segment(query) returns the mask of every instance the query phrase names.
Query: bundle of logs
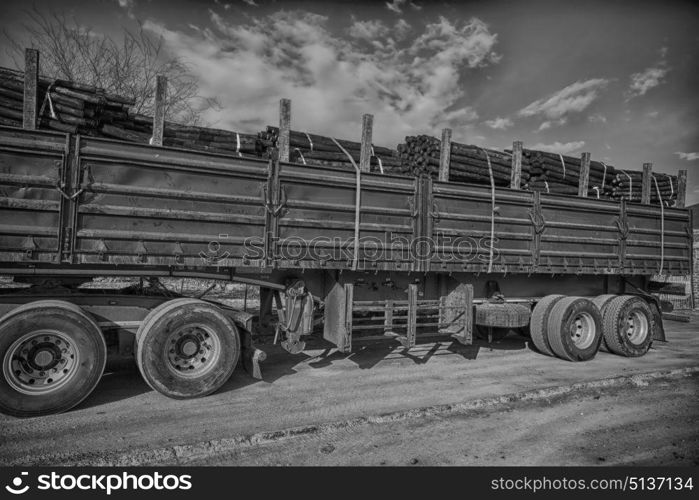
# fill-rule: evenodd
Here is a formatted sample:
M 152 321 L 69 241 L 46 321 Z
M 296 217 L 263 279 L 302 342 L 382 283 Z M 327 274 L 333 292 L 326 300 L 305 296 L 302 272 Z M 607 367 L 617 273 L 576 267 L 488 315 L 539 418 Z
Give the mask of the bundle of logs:
M 99 135 L 98 131 L 101 124 L 128 117 L 128 107 L 134 105 L 134 101 L 123 97 L 109 94 L 98 88 L 69 81 L 40 78 L 37 91 L 38 119 L 38 128 L 88 135 Z M 24 86 L 24 74 L 8 68 L 0 68 L 0 124 L 21 127 L 23 120 Z
M 483 184 L 490 184 L 491 172 L 495 186 L 509 186 L 511 181 L 512 161 L 510 153 L 452 142 L 450 151 L 449 174 L 449 181 Z M 434 178 L 438 178 L 440 162 L 441 143 L 439 139 L 424 135 L 405 137 L 405 143 L 398 146 L 398 153 L 403 162 L 408 166 L 408 170 L 414 175 L 427 174 Z M 530 165 L 523 157 L 521 178 L 522 186 L 528 182 L 530 175 Z
M 526 157 L 532 166 L 532 175 L 527 188 L 549 193 L 564 194 L 578 194 L 581 166 L 581 159 L 574 157 L 553 153 L 524 149 L 522 157 Z M 609 198 L 612 193 L 612 184 L 616 171 L 614 167 L 598 161 L 590 161 L 588 180 L 588 197 L 601 198 Z
M 131 113 L 129 108 L 135 105 L 135 100 L 110 94 L 96 87 L 58 79 L 52 80 L 41 77 L 39 81 L 37 96 L 38 106 L 38 128 L 85 135 L 110 138 L 145 144 L 150 143 L 153 133 L 153 117 Z M 225 130 L 180 125 L 170 122 L 164 122 L 163 145 L 226 154 L 251 155 L 258 156 L 262 154 L 264 146 L 259 143 L 256 135 L 238 133 Z M 0 68 L 0 125 L 21 127 L 23 122 L 24 74 L 8 68 Z
M 619 200 L 624 199 L 636 202 L 640 202 L 642 198 L 642 172 L 626 170 L 618 170 L 612 181 L 612 190 L 611 194 L 612 198 Z M 661 201 L 666 206 L 674 206 L 677 199 L 678 187 L 678 181 L 677 176 L 663 173 L 653 173 L 651 178 L 650 189 L 650 195 L 651 203 L 657 204 Z
M 289 161 L 307 165 L 336 167 L 354 169 L 352 162 L 359 168 L 360 160 L 361 143 L 333 138 L 299 131 L 290 131 L 289 142 Z M 371 171 L 387 174 L 404 174 L 408 172 L 398 156 L 397 151 L 384 147 L 372 145 L 370 161 Z M 268 126 L 265 131 L 259 133 L 258 138 L 261 144 L 266 147 L 278 147 L 279 127 Z

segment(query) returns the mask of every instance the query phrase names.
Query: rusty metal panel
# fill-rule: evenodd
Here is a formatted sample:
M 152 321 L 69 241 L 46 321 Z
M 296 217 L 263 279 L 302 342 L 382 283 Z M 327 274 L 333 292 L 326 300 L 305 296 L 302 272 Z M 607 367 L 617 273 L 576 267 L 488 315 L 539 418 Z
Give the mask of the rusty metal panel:
M 281 268 L 304 268 L 351 269 L 354 253 L 356 172 L 347 170 L 282 163 L 279 175 L 280 180 L 278 241 L 275 247 L 276 265 Z M 360 245 L 357 261 L 359 269 L 409 270 L 412 263 L 408 249 L 414 238 L 416 213 L 415 179 L 397 176 L 361 173 L 361 206 L 359 222 Z
M 265 221 L 263 198 L 267 175 L 267 161 L 157 147 L 82 137 L 80 145 L 79 177 L 75 234 L 75 263 L 165 266 L 232 267 L 255 264 L 244 260 L 246 238 L 263 238 Z
M 0 127 L 0 261 L 30 264 L 46 262 L 56 262 L 59 258 L 59 240 L 61 213 L 64 198 L 62 194 L 65 169 L 67 138 L 65 134 L 23 130 L 9 127 Z

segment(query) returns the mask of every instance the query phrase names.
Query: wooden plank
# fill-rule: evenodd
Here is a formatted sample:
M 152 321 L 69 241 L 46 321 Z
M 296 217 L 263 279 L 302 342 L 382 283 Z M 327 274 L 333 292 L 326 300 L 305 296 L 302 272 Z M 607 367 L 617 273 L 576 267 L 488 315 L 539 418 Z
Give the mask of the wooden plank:
M 291 99 L 280 99 L 280 110 L 279 133 L 277 143 L 279 154 L 279 161 L 289 162 L 290 137 L 291 121 Z
M 353 315 L 353 283 L 347 283 L 344 285 L 345 297 L 345 311 L 344 315 L 345 325 L 345 334 L 341 345 L 338 345 L 338 349 L 342 352 L 347 353 L 351 352 L 352 346 Z
M 23 105 L 23 128 L 27 130 L 36 130 L 37 125 L 38 103 L 38 99 L 37 95 L 38 91 L 39 73 L 39 51 L 32 49 L 25 49 L 25 56 L 24 92 Z
M 440 157 L 439 175 L 438 179 L 445 182 L 449 180 L 449 171 L 451 147 L 452 130 L 448 128 L 442 129 L 442 135 Z
M 643 163 L 642 184 L 641 203 L 645 205 L 649 205 L 651 198 L 652 171 L 653 163 Z
M 678 175 L 678 185 L 676 207 L 679 208 L 685 208 L 686 197 L 687 177 L 687 170 L 679 170 Z
M 393 331 L 393 317 L 394 307 L 393 300 L 389 299 L 385 301 L 384 322 L 384 333 L 388 333 Z
M 523 141 L 514 141 L 512 149 L 512 164 L 511 183 L 510 185 L 511 189 L 520 189 L 521 183 L 522 155 L 523 145 Z
M 167 93 L 167 78 L 159 74 L 156 79 L 156 84 L 155 107 L 153 119 L 153 134 L 150 142 L 153 145 L 162 146 L 163 142 L 164 127 Z
M 578 196 L 583 197 L 587 197 L 589 179 L 590 159 L 590 152 L 584 152 L 581 156 L 581 162 L 579 182 L 578 191 Z
M 364 113 L 362 121 L 362 130 L 360 152 L 360 163 L 359 167 L 362 172 L 370 172 L 370 164 L 372 153 L 372 143 L 373 121 L 373 115 Z

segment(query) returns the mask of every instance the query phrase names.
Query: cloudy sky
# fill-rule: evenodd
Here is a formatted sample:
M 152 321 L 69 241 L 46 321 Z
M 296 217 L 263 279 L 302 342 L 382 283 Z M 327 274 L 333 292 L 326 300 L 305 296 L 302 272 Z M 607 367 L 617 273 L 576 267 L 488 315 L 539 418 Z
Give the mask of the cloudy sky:
M 429 2 L 420 0 L 295 2 L 263 0 L 161 1 L 154 0 L 36 1 L 38 9 L 62 9 L 96 32 L 118 33 L 120 26 L 134 27 L 140 22 L 148 32 L 163 36 L 168 51 L 186 60 L 200 79 L 202 95 L 217 97 L 223 109 L 206 113 L 208 123 L 238 131 L 254 132 L 277 121 L 279 97 L 292 98 L 292 127 L 348 139 L 359 137 L 362 113 L 374 113 L 374 143 L 395 146 L 404 136 L 421 133 L 438 135 L 443 127 L 453 128 L 455 140 L 497 148 L 510 147 L 512 140 L 522 140 L 529 147 L 576 155 L 588 150 L 594 158 L 625 168 L 640 170 L 643 162 L 654 162 L 654 171 L 675 173 L 680 168 L 689 169 L 688 203 L 699 203 L 699 29 L 699 3 L 672 1 L 513 1 Z M 20 37 L 17 23 L 28 3 L 5 1 L 0 26 Z M 8 64 L 3 53 L 0 63 Z

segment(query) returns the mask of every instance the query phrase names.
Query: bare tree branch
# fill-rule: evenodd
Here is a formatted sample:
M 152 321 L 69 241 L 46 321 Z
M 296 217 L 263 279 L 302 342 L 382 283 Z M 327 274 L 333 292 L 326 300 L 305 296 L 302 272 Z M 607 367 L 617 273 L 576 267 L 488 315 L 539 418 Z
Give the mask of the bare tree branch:
M 81 26 L 75 19 L 57 11 L 43 12 L 34 7 L 25 11 L 26 21 L 21 25 L 29 41 L 29 47 L 41 51 L 41 73 L 51 78 L 74 81 L 101 88 L 107 92 L 135 99 L 134 112 L 152 116 L 154 109 L 156 75 L 166 76 L 168 81 L 168 92 L 166 104 L 166 119 L 188 125 L 201 125 L 204 110 L 219 107 L 218 101 L 200 96 L 198 81 L 185 62 L 166 53 L 162 38 L 149 34 L 141 28 L 135 33 L 124 27 L 119 40 L 93 31 L 90 27 Z M 22 69 L 26 40 L 17 39 L 4 30 L 2 37 L 6 41 L 7 51 L 16 68 Z

